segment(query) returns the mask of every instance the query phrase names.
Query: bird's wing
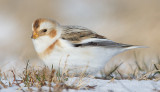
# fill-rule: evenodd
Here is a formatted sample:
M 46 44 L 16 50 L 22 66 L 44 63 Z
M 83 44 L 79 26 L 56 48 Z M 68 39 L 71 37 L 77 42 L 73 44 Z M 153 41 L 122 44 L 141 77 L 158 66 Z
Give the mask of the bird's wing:
M 103 36 L 100 35 L 84 27 L 76 26 L 63 26 L 63 30 L 61 36 L 61 38 L 68 41 L 75 47 L 79 47 L 94 46 L 109 47 L 113 47 L 111 48 L 115 47 L 117 48 L 119 47 L 121 48 L 126 47 L 130 47 L 134 45 L 130 45 L 118 43 L 112 41 Z
M 84 27 L 76 26 L 63 26 L 63 31 L 61 37 L 62 39 L 67 40 L 71 42 L 77 44 L 75 43 L 79 43 L 83 41 L 84 40 L 91 38 L 102 39 L 106 39 L 106 37 L 99 35 L 96 33 Z

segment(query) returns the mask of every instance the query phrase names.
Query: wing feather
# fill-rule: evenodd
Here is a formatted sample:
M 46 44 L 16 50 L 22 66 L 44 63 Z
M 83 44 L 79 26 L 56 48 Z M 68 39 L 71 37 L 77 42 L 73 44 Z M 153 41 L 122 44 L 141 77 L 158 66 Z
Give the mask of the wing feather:
M 76 26 L 63 26 L 63 31 L 61 37 L 62 39 L 70 41 L 72 43 L 79 43 L 83 40 L 91 38 L 104 39 L 106 39 L 106 37 L 99 35 L 96 33 L 84 27 Z
M 113 47 L 118 48 L 125 48 L 133 46 L 133 45 L 124 44 L 120 43 L 117 43 L 107 39 L 107 38 L 98 34 L 97 33 L 90 30 L 84 27 L 76 26 L 63 26 L 63 31 L 61 35 L 61 38 L 68 41 L 75 47 L 82 47 L 91 46 L 95 46 L 108 47 L 108 48 L 110 47 L 115 48 Z M 91 41 L 85 42 L 83 43 L 84 40 L 88 40 L 86 39 L 95 39 L 93 40 L 89 40 Z

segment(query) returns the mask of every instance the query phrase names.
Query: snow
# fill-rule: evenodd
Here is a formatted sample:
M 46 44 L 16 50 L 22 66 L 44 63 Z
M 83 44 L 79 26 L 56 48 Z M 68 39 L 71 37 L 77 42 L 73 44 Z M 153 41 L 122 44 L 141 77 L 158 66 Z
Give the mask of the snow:
M 76 92 L 74 91 L 79 92 L 96 92 L 94 91 L 99 92 L 148 92 L 159 91 L 160 89 L 160 81 L 148 80 L 140 80 L 142 81 L 134 80 L 112 80 L 114 81 L 108 80 L 97 79 L 87 78 L 83 78 L 84 83 L 85 81 L 84 85 L 95 86 L 95 88 L 93 89 L 84 90 L 84 89 L 77 90 L 71 89 L 67 90 L 63 90 L 63 92 Z M 21 88 L 20 90 L 20 87 L 19 87 L 15 85 L 12 87 L 10 87 L 6 88 L 6 89 L 1 86 L 0 87 L 1 88 L 0 92 L 22 92 L 22 90 L 21 89 L 22 89 L 26 91 L 29 89 L 26 86 L 25 88 L 23 83 L 19 86 L 21 86 Z M 77 79 L 75 76 L 74 78 L 70 78 L 68 81 L 68 83 L 72 84 L 73 81 Z M 42 90 L 47 92 L 48 90 L 49 92 L 49 87 L 45 86 L 44 87 L 43 85 Z M 32 87 L 30 88 L 34 91 L 38 91 L 38 88 Z M 7 86 L 8 82 L 3 80 L 2 80 Z

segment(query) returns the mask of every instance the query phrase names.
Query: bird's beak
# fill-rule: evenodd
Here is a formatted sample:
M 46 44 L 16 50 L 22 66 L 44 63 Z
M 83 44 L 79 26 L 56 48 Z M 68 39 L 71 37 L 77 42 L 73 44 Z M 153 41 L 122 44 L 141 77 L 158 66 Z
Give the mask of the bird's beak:
M 33 39 L 35 39 L 39 37 L 38 33 L 34 32 L 33 33 L 31 37 Z

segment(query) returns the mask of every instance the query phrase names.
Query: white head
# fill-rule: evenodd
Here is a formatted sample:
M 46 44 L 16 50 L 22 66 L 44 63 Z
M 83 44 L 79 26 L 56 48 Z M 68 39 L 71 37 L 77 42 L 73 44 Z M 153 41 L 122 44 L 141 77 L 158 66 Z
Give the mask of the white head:
M 43 18 L 42 18 L 35 20 L 32 25 L 32 30 L 33 34 L 32 32 L 32 37 L 31 37 L 35 48 L 38 53 L 40 53 L 44 51 L 46 49 L 57 40 L 60 36 L 62 31 L 61 30 L 60 26 L 56 21 Z

